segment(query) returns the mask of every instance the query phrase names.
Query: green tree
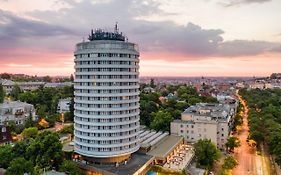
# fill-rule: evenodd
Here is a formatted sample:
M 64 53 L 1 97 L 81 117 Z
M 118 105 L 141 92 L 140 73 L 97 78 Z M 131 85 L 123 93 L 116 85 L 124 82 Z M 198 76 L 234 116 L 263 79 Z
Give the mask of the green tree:
M 29 128 L 25 128 L 22 133 L 21 133 L 24 138 L 35 138 L 36 137 L 38 133 L 38 129 L 35 127 L 31 127 Z
M 226 146 L 229 151 L 233 151 L 234 149 L 235 148 L 240 146 L 240 140 L 236 137 L 232 136 L 228 138 L 226 144 Z
M 72 73 L 70 76 L 70 81 L 73 82 L 74 81 L 74 77 Z
M 238 165 L 238 163 L 236 159 L 232 156 L 227 156 L 229 157 L 226 157 L 222 166 L 223 168 L 228 170 L 232 169 Z
M 44 118 L 45 117 L 47 112 L 47 107 L 48 109 L 47 105 L 43 104 L 45 105 L 38 105 L 37 110 L 37 114 L 39 117 L 40 118 Z
M 11 161 L 13 160 L 14 156 L 12 149 L 12 146 L 10 145 L 3 145 L 5 146 L 0 146 L 0 167 L 6 168 L 5 169 L 9 167 Z
M 57 170 L 59 168 L 58 167 L 61 163 L 63 158 L 62 145 L 59 140 L 59 137 L 57 133 L 53 133 L 48 131 L 43 131 L 45 132 L 40 133 L 35 139 L 30 141 L 30 145 L 27 149 L 27 156 L 30 158 L 27 160 L 30 160 L 36 165 L 42 168 L 50 169 L 54 166 Z
M 32 162 L 28 161 L 22 157 L 18 157 L 20 158 L 17 158 L 11 161 L 9 168 L 7 170 L 6 174 L 9 175 L 24 175 L 26 173 L 33 175 L 34 173 L 33 165 Z
M 21 92 L 21 89 L 20 88 L 16 83 L 13 87 L 10 95 L 12 96 L 14 100 L 19 100 L 19 96 Z
M 211 169 L 215 160 L 219 160 L 218 159 L 220 156 L 220 152 L 217 148 L 215 144 L 210 141 L 212 140 L 206 139 L 200 139 L 194 144 L 195 154 L 197 164 L 204 167 L 208 169 Z
M 27 159 L 28 158 L 26 152 L 26 151 L 29 146 L 29 140 L 27 139 L 25 140 L 24 140 L 16 142 L 14 146 L 13 147 L 13 151 L 14 157 L 23 157 Z
M 74 121 L 74 97 L 72 97 L 70 102 L 69 109 L 70 110 L 69 113 L 69 118 L 66 120 L 73 121 Z
M 24 128 L 28 128 L 33 126 L 32 114 L 30 113 L 26 121 L 25 120 Z
M 0 86 L 0 103 L 3 103 L 5 96 L 5 92 L 3 87 L 1 83 Z
M 148 126 L 149 126 L 152 120 L 151 117 L 152 119 L 152 114 L 153 112 L 157 112 L 159 109 L 156 103 L 152 101 L 148 101 L 142 100 L 140 102 L 140 119 L 142 124 Z
M 11 132 L 16 132 L 16 126 L 17 128 L 15 121 L 8 121 L 7 124 L 8 129 L 9 128 Z
M 151 79 L 150 81 L 150 85 L 149 85 L 151 88 L 155 88 L 156 86 L 154 80 L 155 79 Z
M 162 111 L 159 111 L 155 113 L 152 113 L 152 117 L 153 119 L 150 125 L 151 128 L 157 131 L 169 131 L 170 129 L 170 122 L 174 121 L 173 120 L 173 119 L 170 113 Z
M 67 174 L 72 175 L 83 175 L 82 171 L 80 169 L 73 161 L 69 160 L 64 160 L 62 164 L 59 168 L 59 171 L 63 172 L 67 172 Z

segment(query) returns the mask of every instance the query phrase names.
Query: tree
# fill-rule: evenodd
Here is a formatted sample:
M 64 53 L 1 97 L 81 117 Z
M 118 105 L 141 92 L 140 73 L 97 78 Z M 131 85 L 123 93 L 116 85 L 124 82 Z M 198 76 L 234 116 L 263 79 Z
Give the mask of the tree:
M 35 127 L 31 127 L 29 128 L 25 128 L 22 133 L 22 136 L 25 138 L 35 138 L 36 137 L 38 133 L 38 129 Z
M 152 113 L 152 117 L 153 119 L 150 125 L 151 128 L 157 131 L 169 131 L 170 129 L 170 122 L 174 121 L 173 120 L 173 119 L 170 113 L 162 111 L 160 111 Z
M 72 175 L 81 175 L 83 174 L 81 170 L 79 168 L 73 161 L 69 160 L 64 160 L 62 164 L 59 168 L 59 171 L 63 172 L 67 172 L 67 174 Z
M 227 150 L 228 148 L 230 152 L 234 150 L 234 148 L 241 146 L 240 145 L 240 140 L 236 137 L 232 136 L 228 138 L 226 144 Z
M 74 97 L 72 97 L 70 102 L 69 109 L 70 110 L 69 115 L 70 113 L 68 120 L 70 121 L 74 121 Z
M 5 92 L 3 87 L 1 83 L 0 86 L 0 103 L 3 103 L 5 96 Z
M 60 133 L 65 134 L 71 134 L 73 137 L 74 133 L 74 125 L 73 124 L 68 126 L 63 127 L 62 131 L 61 129 L 60 132 Z
M 74 77 L 72 73 L 70 76 L 70 81 L 73 82 L 74 81 Z
M 232 169 L 238 165 L 238 163 L 236 159 L 232 156 L 227 156 L 229 157 L 226 157 L 222 166 L 223 168 L 228 170 Z
M 24 128 L 28 128 L 33 126 L 32 114 L 30 112 L 29 116 L 25 122 L 24 127 Z
M 150 85 L 149 85 L 151 88 L 155 88 L 156 86 L 154 80 L 155 79 L 151 79 L 150 81 Z
M 0 149 L 0 167 L 5 168 L 5 169 L 9 167 L 10 162 L 13 160 L 14 156 L 12 149 L 12 146 L 10 145 L 3 145 L 5 146 L 1 146 Z
M 23 157 L 27 159 L 28 158 L 26 152 L 26 151 L 29 146 L 29 140 L 27 139 L 25 140 L 24 140 L 16 142 L 14 146 L 13 145 L 13 150 L 14 158 L 17 157 Z
M 153 112 L 157 112 L 159 109 L 156 103 L 152 101 L 148 101 L 142 100 L 140 102 L 140 119 L 142 124 L 148 126 L 150 126 L 152 114 Z
M 208 169 L 211 169 L 215 160 L 219 160 L 218 159 L 220 156 L 220 151 L 219 151 L 214 143 L 212 143 L 210 139 L 200 139 L 194 144 L 195 154 L 197 164 L 204 167 Z
M 12 96 L 14 100 L 19 100 L 19 96 L 21 92 L 21 89 L 20 88 L 16 83 L 13 87 L 13 88 L 11 92 L 11 96 Z
M 7 73 L 2 73 L 1 75 L 0 73 L 0 78 L 5 79 L 11 79 L 11 74 Z
M 29 158 L 28 160 L 30 160 L 36 165 L 42 168 L 50 169 L 54 166 L 57 170 L 59 168 L 58 167 L 61 163 L 63 158 L 62 145 L 59 140 L 59 137 L 57 133 L 53 133 L 49 131 L 45 131 L 41 133 L 35 138 L 36 139 L 30 141 L 30 145 L 27 149 L 27 153 L 26 153 Z
M 17 158 L 11 161 L 9 168 L 7 170 L 6 174 L 9 175 L 24 175 L 26 173 L 33 175 L 34 173 L 33 165 L 32 162 L 28 161 L 22 157 L 18 158 Z
M 7 127 L 9 128 L 11 132 L 16 132 L 16 125 L 15 121 L 12 120 L 7 122 Z

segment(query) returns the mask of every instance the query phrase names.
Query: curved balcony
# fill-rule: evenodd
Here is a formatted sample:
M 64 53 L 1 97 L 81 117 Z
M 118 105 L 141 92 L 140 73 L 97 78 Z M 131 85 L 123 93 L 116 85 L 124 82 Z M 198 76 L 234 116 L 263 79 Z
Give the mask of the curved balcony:
M 140 113 L 139 109 L 138 111 L 133 113 L 132 111 L 132 113 L 124 114 L 108 115 L 98 115 L 88 114 L 84 114 L 74 113 L 75 116 L 85 118 L 100 119 L 107 119 L 122 118 L 129 117 L 138 116 Z
M 77 144 L 83 146 L 94 148 L 112 148 L 117 147 L 128 146 L 130 145 L 138 142 L 138 139 L 133 140 L 133 141 L 121 143 L 115 143 L 105 144 L 101 144 L 87 143 L 81 142 L 77 139 L 74 140 L 75 144 Z
M 115 151 L 103 152 L 93 151 L 89 151 L 77 148 L 76 146 L 75 148 L 75 152 L 82 155 L 89 157 L 98 157 L 102 158 L 113 157 L 117 157 L 119 156 L 131 154 L 135 152 L 139 149 L 139 146 L 136 146 L 136 147 L 129 149 L 125 149 L 121 151 Z
M 75 130 L 88 133 L 118 133 L 130 131 L 134 130 L 139 128 L 139 124 L 135 125 L 137 126 L 123 128 L 121 129 L 113 129 L 107 130 L 95 129 L 97 130 L 92 129 L 88 129 L 82 128 L 75 126 L 74 127 Z
M 86 57 L 82 58 L 76 58 L 75 57 L 74 62 L 81 61 L 124 61 L 137 62 L 135 61 L 139 62 L 139 58 L 135 58 L 131 59 L 133 58 L 119 57 Z M 87 54 L 89 53 L 84 53 Z
M 139 75 L 139 72 L 111 72 L 99 71 L 101 72 L 95 71 L 96 72 L 92 71 L 88 71 L 90 72 L 75 72 L 75 75 Z
M 75 99 L 74 101 L 77 105 L 77 103 L 86 104 L 125 104 L 139 102 L 139 99 L 123 100 L 98 100 L 100 101 L 96 100 L 97 101 L 91 100 L 77 100 Z
M 78 83 L 82 82 L 81 83 L 85 82 L 88 83 L 88 82 L 91 83 L 96 82 L 94 83 L 105 82 L 107 83 L 108 82 L 114 83 L 123 82 L 130 82 L 134 83 L 139 82 L 139 79 L 137 78 L 133 78 L 121 79 L 117 79 L 111 78 L 113 79 L 75 79 L 75 81 L 73 82 Z M 95 85 L 90 85 L 93 86 Z M 114 87 L 113 85 L 112 87 Z
M 129 86 L 82 86 L 74 85 L 75 90 L 76 89 L 89 90 L 108 90 L 123 89 L 139 89 L 139 85 Z
M 136 138 L 140 138 L 137 136 L 139 136 L 138 132 L 135 132 L 135 133 L 119 136 L 103 137 L 87 136 L 82 135 L 78 133 L 75 133 L 75 137 L 77 137 L 82 139 L 93 140 L 101 141 L 105 140 L 109 141 L 110 140 L 114 140 L 127 139 L 132 138 L 136 136 L 138 137 Z
M 138 91 L 139 92 L 134 92 L 118 93 L 80 93 L 74 92 L 74 95 L 77 96 L 92 97 L 113 97 L 128 96 L 138 96 L 140 92 Z
M 89 64 L 88 65 L 86 64 L 84 65 L 75 65 L 74 68 L 93 68 L 93 66 L 96 68 L 139 68 L 139 66 L 138 65 L 130 64 L 132 65 L 128 64 L 91 64 L 93 65 Z
M 129 107 L 125 106 L 127 107 L 110 108 L 95 108 L 81 107 L 75 106 L 75 109 L 85 111 L 94 111 L 99 112 L 114 111 L 121 111 L 128 110 L 137 109 L 141 106 L 140 105 L 137 105 Z
M 86 125 L 91 126 L 111 126 L 122 125 L 135 123 L 139 121 L 139 118 L 135 118 L 137 119 L 128 120 L 120 122 L 89 122 L 77 120 L 74 119 L 74 122 L 78 124 Z

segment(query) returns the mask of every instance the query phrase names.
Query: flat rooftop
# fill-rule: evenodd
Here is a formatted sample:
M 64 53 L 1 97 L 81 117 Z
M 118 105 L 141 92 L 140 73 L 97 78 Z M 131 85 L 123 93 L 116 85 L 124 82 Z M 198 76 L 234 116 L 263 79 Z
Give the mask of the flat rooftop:
M 169 154 L 178 144 L 179 143 L 183 140 L 183 137 L 180 136 L 170 135 L 166 137 L 166 138 L 156 145 L 156 147 L 147 153 L 149 155 L 162 158 L 166 158 Z
M 130 160 L 126 164 L 119 164 L 118 168 L 114 165 L 105 165 L 87 164 L 87 165 L 82 162 L 77 162 L 78 165 L 84 169 L 89 170 L 95 171 L 99 171 L 106 174 L 115 175 L 132 175 L 137 172 L 140 168 L 144 166 L 147 162 L 152 161 L 153 157 L 154 156 L 147 155 L 145 154 L 133 153 Z

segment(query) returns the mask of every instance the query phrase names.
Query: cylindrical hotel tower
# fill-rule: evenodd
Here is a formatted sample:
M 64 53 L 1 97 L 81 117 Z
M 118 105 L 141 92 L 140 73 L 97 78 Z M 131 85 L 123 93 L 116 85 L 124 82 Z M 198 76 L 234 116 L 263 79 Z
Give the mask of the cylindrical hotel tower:
M 138 134 L 139 128 L 139 53 L 137 44 L 128 42 L 121 32 L 120 34 L 116 24 L 114 32 L 107 32 L 100 29 L 91 32 L 89 36 L 89 41 L 78 43 L 74 52 L 75 58 L 75 116 L 74 122 L 75 136 L 75 152 L 81 155 L 87 160 L 92 162 L 111 163 L 121 162 L 126 160 L 130 157 L 131 153 L 136 152 L 139 148 L 139 138 Z

